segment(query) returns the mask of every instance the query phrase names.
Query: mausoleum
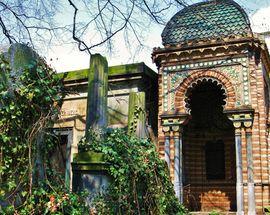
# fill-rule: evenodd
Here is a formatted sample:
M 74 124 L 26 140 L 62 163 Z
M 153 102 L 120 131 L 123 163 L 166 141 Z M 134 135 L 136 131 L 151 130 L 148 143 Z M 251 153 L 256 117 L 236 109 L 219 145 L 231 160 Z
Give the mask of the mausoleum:
M 158 74 L 142 63 L 109 67 L 108 74 L 108 127 L 126 127 L 128 122 L 128 101 L 130 92 L 145 92 L 146 122 L 150 136 L 157 145 L 160 155 L 167 163 L 176 194 L 179 200 L 191 211 L 204 213 L 215 210 L 240 214 L 263 214 L 263 209 L 270 204 L 269 175 L 270 160 L 269 144 L 270 140 L 269 131 L 269 85 L 270 59 L 267 47 L 263 39 L 252 32 L 247 14 L 237 3 L 231 0 L 213 0 L 202 2 L 186 7 L 175 14 L 167 24 L 162 33 L 163 48 L 154 48 L 152 58 L 158 69 Z M 85 132 L 87 101 L 87 90 L 89 69 L 64 73 L 60 74 L 64 77 L 66 87 L 71 93 L 64 100 L 60 118 L 55 127 L 55 132 L 61 136 L 62 150 L 67 154 L 59 167 L 69 183 L 72 179 L 71 164 L 78 142 Z
M 231 0 L 214 0 L 203 2 L 189 6 L 175 14 L 167 24 L 162 33 L 163 48 L 155 48 L 152 57 L 158 68 L 159 80 L 159 117 L 158 144 L 160 153 L 167 162 L 175 188 L 176 193 L 181 201 L 192 211 L 210 211 L 214 209 L 224 211 L 237 211 L 237 214 L 262 214 L 262 208 L 269 204 L 269 134 L 268 130 L 269 118 L 269 54 L 265 43 L 252 32 L 247 14 L 238 4 Z

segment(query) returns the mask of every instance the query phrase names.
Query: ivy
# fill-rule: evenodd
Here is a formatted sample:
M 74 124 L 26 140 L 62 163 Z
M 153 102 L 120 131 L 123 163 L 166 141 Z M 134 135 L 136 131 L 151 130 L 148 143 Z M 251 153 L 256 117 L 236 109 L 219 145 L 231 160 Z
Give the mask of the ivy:
M 7 59 L 2 54 L 0 57 L 0 159 L 0 214 L 83 214 L 87 213 L 87 209 L 84 205 L 84 199 L 70 192 L 65 187 L 60 176 L 55 174 L 51 167 L 49 157 L 50 153 L 55 147 L 55 142 L 47 128 L 51 126 L 53 122 L 58 116 L 64 94 L 62 81 L 56 74 L 54 70 L 47 65 L 43 59 L 39 58 L 29 64 L 18 72 L 13 71 Z M 42 158 L 45 178 L 40 182 L 37 171 L 39 171 L 35 166 L 38 152 Z M 37 143 L 40 136 L 43 136 L 42 145 L 38 148 Z
M 150 214 L 161 215 L 165 214 L 169 215 L 182 214 L 187 214 L 186 209 L 180 204 L 175 195 L 169 175 L 168 169 L 164 161 L 159 158 L 155 145 L 146 139 L 139 139 L 133 136 L 127 135 L 125 131 L 117 129 L 104 132 L 105 136 L 101 139 L 99 134 L 96 134 L 90 131 L 90 141 L 82 140 L 79 144 L 79 151 L 91 151 L 100 152 L 104 154 L 105 159 L 109 166 L 108 171 L 112 178 L 111 186 L 105 195 L 97 197 L 94 202 L 94 206 L 98 214 Z
M 64 94 L 62 81 L 50 67 L 46 64 L 44 60 L 39 58 L 17 73 L 13 71 L 3 54 L 0 58 L 0 187 L 0 214 L 90 214 L 84 202 L 84 195 L 71 193 L 63 184 L 63 179 L 52 168 L 49 157 L 56 145 L 55 140 L 47 128 L 57 119 Z M 92 133 L 90 141 L 82 140 L 79 146 L 80 151 L 89 150 L 104 153 L 106 161 L 110 164 L 108 171 L 112 178 L 112 182 L 107 194 L 96 198 L 93 207 L 97 214 L 182 214 L 188 213 L 184 207 L 180 205 L 174 193 L 166 165 L 159 157 L 153 144 L 147 140 L 141 140 L 127 134 L 121 130 L 111 130 L 101 134 Z M 40 170 L 35 167 L 38 157 L 42 157 L 41 165 L 44 170 L 44 178 L 39 180 Z

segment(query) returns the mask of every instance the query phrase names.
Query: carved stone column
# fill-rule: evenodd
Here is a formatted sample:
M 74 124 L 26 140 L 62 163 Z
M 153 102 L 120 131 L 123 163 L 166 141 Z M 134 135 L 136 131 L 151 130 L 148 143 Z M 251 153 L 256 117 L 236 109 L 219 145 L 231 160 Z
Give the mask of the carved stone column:
M 170 138 L 168 132 L 171 131 L 173 135 L 174 147 L 174 188 L 176 195 L 180 202 L 181 203 L 183 203 L 183 164 L 182 162 L 183 158 L 182 147 L 183 145 L 182 140 L 183 126 L 186 122 L 187 124 L 188 115 L 186 114 L 168 114 L 166 115 L 162 115 L 161 118 L 162 118 L 163 132 L 165 132 L 165 157 L 166 163 L 170 162 L 170 155 L 169 146 Z M 168 162 L 167 161 L 168 158 Z
M 248 169 L 247 167 L 248 177 L 248 215 L 255 215 L 255 195 L 254 191 L 253 168 L 252 144 L 251 139 L 251 129 L 253 120 L 253 116 L 254 110 L 252 109 L 245 110 L 236 110 L 227 112 L 229 118 L 233 123 L 235 130 L 235 139 L 236 161 L 236 177 L 237 207 L 237 215 L 244 215 L 244 204 L 243 181 L 243 177 L 242 154 L 242 139 L 241 132 L 244 128 L 245 134 L 247 145 L 247 161 Z
M 235 130 L 235 142 L 236 160 L 236 184 L 237 202 L 237 215 L 244 215 L 244 203 L 243 184 L 243 180 L 242 161 L 242 150 L 241 131 L 241 125 L 236 127 L 234 122 Z
M 89 128 L 93 129 L 94 131 L 98 131 L 103 128 L 107 128 L 107 105 L 108 83 L 108 64 L 106 58 L 99 54 L 95 54 L 91 56 L 89 75 L 88 73 L 88 96 L 87 101 L 86 124 L 86 128 L 85 132 L 87 139 L 89 135 Z
M 253 156 L 252 137 L 252 133 L 250 128 L 246 128 L 246 133 L 247 151 L 247 168 L 248 178 L 248 215 L 256 215 L 256 211 L 255 196 L 254 178 L 253 165 Z
M 174 158 L 174 188 L 176 195 L 177 198 L 179 199 L 180 203 L 183 203 L 183 161 L 182 142 L 182 129 L 181 125 L 179 126 L 172 126 L 173 135 L 174 139 L 174 147 L 175 151 Z
M 145 92 L 131 92 L 129 96 L 129 100 L 128 117 L 128 134 L 137 136 L 139 138 L 147 138 L 146 127 L 146 114 L 145 105 Z
M 165 145 L 164 143 L 165 147 L 164 145 L 165 160 L 168 166 L 170 172 L 170 127 L 168 126 L 164 126 L 163 129 L 163 131 L 165 135 Z

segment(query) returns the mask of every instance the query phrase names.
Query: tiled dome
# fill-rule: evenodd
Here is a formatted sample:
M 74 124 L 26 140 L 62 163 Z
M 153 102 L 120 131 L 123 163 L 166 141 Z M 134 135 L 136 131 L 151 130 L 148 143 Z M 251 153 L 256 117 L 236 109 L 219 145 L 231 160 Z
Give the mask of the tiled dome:
M 163 45 L 175 45 L 184 43 L 190 41 L 195 40 L 197 41 L 211 39 L 216 39 L 222 37 L 228 37 L 232 36 L 236 37 L 245 37 L 249 35 L 251 31 L 249 20 L 245 12 L 238 4 L 231 0 L 212 0 L 195 4 L 194 4 L 183 9 L 174 15 L 171 19 L 167 24 L 162 33 L 162 37 Z

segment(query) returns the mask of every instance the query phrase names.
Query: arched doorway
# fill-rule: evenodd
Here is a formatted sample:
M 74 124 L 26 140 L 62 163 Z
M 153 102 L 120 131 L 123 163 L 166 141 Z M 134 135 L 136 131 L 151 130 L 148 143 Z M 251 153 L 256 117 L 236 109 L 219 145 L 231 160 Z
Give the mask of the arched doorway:
M 183 137 L 183 168 L 184 175 L 183 179 L 184 191 L 184 204 L 192 211 L 210 211 L 214 210 L 227 211 L 236 211 L 236 195 L 235 186 L 236 182 L 235 169 L 235 156 L 234 133 L 234 128 L 231 122 L 223 112 L 223 108 L 226 103 L 226 92 L 222 85 L 216 80 L 212 78 L 202 78 L 191 84 L 186 93 L 186 98 L 185 102 L 186 108 L 192 117 L 184 128 Z

